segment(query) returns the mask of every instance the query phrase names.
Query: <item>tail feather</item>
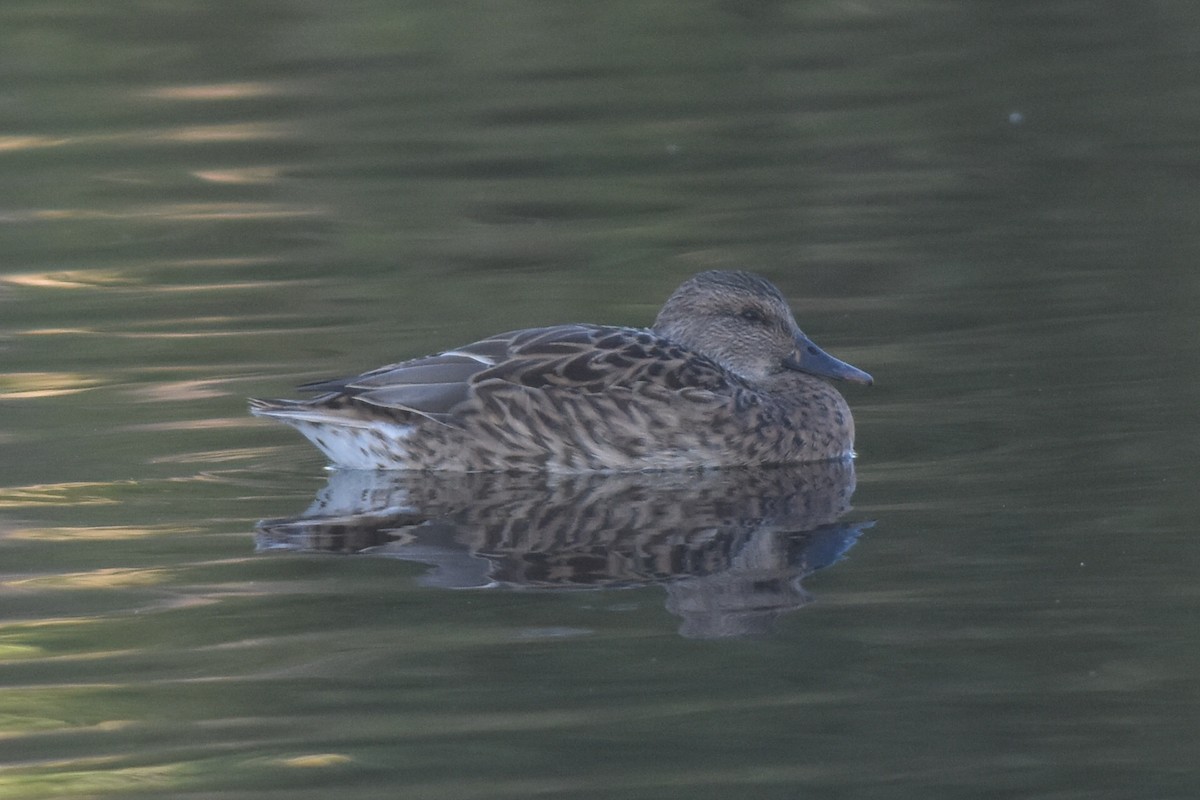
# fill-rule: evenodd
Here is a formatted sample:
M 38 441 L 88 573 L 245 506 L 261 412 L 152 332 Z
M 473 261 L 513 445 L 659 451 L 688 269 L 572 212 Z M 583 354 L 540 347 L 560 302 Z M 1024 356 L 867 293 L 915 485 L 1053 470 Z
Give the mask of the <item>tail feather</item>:
M 311 423 L 356 428 L 368 428 L 372 425 L 369 420 L 339 412 L 333 409 L 314 404 L 310 401 L 298 400 L 267 400 L 251 398 L 249 402 L 250 413 L 254 416 L 272 418 L 291 424 L 302 423 Z
M 411 459 L 403 442 L 414 433 L 413 425 L 381 420 L 372 420 L 307 401 L 250 399 L 250 410 L 253 415 L 275 419 L 293 427 L 325 454 L 335 466 L 356 469 L 382 469 L 409 468 Z

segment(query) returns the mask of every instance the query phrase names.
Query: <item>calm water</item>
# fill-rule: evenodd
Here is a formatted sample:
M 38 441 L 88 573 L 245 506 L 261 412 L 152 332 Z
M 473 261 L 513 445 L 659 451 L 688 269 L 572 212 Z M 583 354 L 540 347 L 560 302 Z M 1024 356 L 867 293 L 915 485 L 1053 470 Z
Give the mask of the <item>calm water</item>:
M 0 7 L 0 753 L 0 798 L 174 796 L 239 798 L 834 797 L 1194 798 L 1199 794 L 1196 484 L 1200 167 L 1200 10 L 1185 2 L 958 2 L 465 3 L 167 2 L 144 4 L 17 0 Z M 569 320 L 645 324 L 683 276 L 714 266 L 752 267 L 779 282 L 815 341 L 875 375 L 875 388 L 846 388 L 858 421 L 860 458 L 853 473 L 523 482 L 394 482 L 326 474 L 320 456 L 290 430 L 249 418 L 244 399 L 525 325 Z

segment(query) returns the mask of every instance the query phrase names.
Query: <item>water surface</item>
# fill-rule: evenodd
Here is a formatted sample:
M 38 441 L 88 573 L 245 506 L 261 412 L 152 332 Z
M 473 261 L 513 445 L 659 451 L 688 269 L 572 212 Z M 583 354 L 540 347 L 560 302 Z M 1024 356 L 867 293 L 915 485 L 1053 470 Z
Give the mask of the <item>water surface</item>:
M 548 4 L 175 2 L 126 9 L 111 4 L 8 2 L 1 11 L 0 158 L 0 797 L 222 796 L 355 797 L 1196 797 L 1196 542 L 1197 193 L 1200 15 L 1186 4 L 768 2 Z M 680 279 L 711 267 L 751 267 L 779 283 L 815 342 L 876 376 L 875 388 L 846 387 L 860 430 L 851 501 L 838 494 L 822 520 L 774 515 L 797 495 L 764 486 L 586 485 L 562 507 L 556 487 L 506 487 L 495 506 L 453 505 L 451 536 L 419 559 L 270 546 L 258 521 L 299 518 L 331 481 L 318 454 L 290 430 L 248 417 L 244 400 L 525 325 L 578 320 L 645 325 Z M 607 539 L 591 530 L 612 509 L 626 509 L 642 537 Z M 510 527 L 535 507 L 572 521 L 514 539 Z M 672 509 L 655 528 L 632 510 Z

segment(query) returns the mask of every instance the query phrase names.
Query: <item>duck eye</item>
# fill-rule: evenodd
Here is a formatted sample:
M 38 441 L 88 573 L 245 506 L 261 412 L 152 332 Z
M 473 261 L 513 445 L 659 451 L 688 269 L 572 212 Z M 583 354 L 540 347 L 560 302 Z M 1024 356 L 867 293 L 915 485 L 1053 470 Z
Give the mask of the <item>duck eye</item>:
M 743 319 L 752 323 L 761 324 L 766 322 L 766 318 L 758 309 L 752 308 L 748 308 L 740 312 L 739 316 Z

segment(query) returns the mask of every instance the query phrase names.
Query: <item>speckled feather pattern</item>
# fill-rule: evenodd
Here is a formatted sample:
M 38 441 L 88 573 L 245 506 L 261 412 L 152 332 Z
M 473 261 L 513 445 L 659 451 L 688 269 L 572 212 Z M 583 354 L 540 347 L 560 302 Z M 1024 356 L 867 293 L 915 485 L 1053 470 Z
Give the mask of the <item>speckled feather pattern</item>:
M 750 273 L 703 273 L 683 285 L 668 302 L 651 330 L 589 325 L 563 325 L 509 332 L 443 353 L 383 367 L 350 379 L 322 382 L 301 388 L 322 393 L 309 401 L 252 401 L 252 413 L 278 419 L 297 428 L 338 466 L 362 469 L 415 469 L 469 471 L 548 471 L 637 470 L 794 463 L 850 456 L 854 440 L 854 422 L 844 398 L 824 378 L 780 365 L 809 341 L 800 332 L 777 289 Z

